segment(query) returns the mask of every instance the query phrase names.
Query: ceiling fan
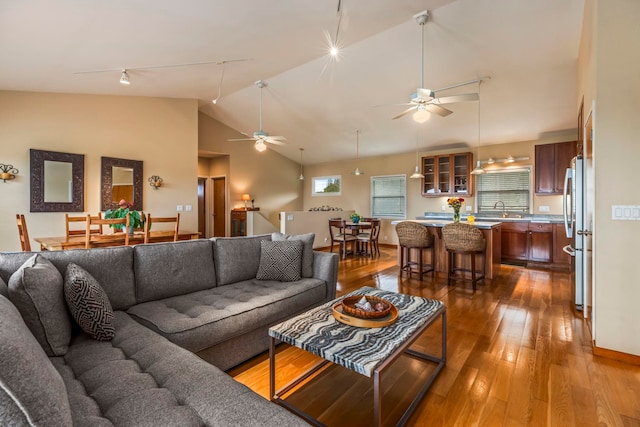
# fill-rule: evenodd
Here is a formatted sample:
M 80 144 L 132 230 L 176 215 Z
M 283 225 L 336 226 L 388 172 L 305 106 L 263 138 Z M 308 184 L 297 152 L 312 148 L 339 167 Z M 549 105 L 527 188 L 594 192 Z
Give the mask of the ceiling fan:
M 431 112 L 445 118 L 453 112 L 441 106 L 448 104 L 471 101 L 477 101 L 479 98 L 477 93 L 472 93 L 440 97 L 435 96 L 438 92 L 470 84 L 483 80 L 484 78 L 474 80 L 460 83 L 436 90 L 424 88 L 424 26 L 429 18 L 429 14 L 426 10 L 413 16 L 422 29 L 422 50 L 421 87 L 412 94 L 408 103 L 396 105 L 408 105 L 411 107 L 391 119 L 398 119 L 414 111 L 413 117 L 416 122 L 423 123 L 429 119 Z
M 259 89 L 260 87 L 260 101 L 259 130 L 253 133 L 253 137 L 249 137 L 246 133 L 247 138 L 230 139 L 227 141 L 242 141 L 255 140 L 255 149 L 261 152 L 267 149 L 266 144 L 267 143 L 278 145 L 287 145 L 283 141 L 287 139 L 282 136 L 270 136 L 267 132 L 263 131 L 262 126 L 262 89 L 268 84 L 261 80 L 254 82 Z

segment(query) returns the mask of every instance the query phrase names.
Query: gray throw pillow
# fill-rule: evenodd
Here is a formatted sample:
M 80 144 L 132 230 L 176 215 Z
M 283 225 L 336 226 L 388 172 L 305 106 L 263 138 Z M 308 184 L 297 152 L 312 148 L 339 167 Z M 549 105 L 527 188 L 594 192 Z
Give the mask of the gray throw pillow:
M 270 280 L 287 282 L 300 280 L 301 276 L 301 266 L 303 246 L 303 241 L 295 240 L 274 242 L 272 241 L 261 241 L 261 247 L 260 264 L 256 275 L 256 279 L 261 280 Z
M 113 311 L 107 295 L 95 278 L 79 266 L 73 263 L 69 263 L 66 268 L 64 282 L 64 295 L 68 306 L 72 316 L 81 328 L 85 332 L 94 339 L 100 341 L 108 341 L 112 340 L 115 334 L 115 328 L 113 323 L 114 317 Z
M 57 268 L 48 260 L 39 254 L 35 254 L 31 257 L 17 270 L 12 274 L 9 280 L 8 291 L 10 301 L 17 307 L 27 326 L 48 356 L 61 356 L 67 353 L 72 331 L 72 325 L 64 298 L 63 289 L 63 278 Z
M 313 246 L 315 237 L 315 233 L 311 233 L 296 235 L 289 235 L 278 232 L 272 233 L 272 241 L 299 240 L 303 242 L 302 267 L 302 277 L 308 278 L 313 277 L 313 263 L 314 259 Z

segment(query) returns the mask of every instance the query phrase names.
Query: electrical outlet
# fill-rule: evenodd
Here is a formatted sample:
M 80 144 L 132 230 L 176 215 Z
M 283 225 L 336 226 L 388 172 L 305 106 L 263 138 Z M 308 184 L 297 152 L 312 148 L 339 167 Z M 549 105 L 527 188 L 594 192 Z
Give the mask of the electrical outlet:
M 177 205 L 177 210 L 178 212 L 182 212 L 183 210 L 183 205 Z
M 444 211 L 446 210 L 446 206 L 445 205 L 441 205 L 441 210 Z
M 467 205 L 466 207 L 466 211 L 469 212 L 473 211 L 472 210 L 472 206 Z
M 388 236 L 385 235 L 384 238 L 385 242 L 386 241 L 388 240 Z
M 549 212 L 550 209 L 549 206 L 546 206 L 543 205 L 539 206 L 539 211 L 542 212 Z
M 326 236 L 324 239 L 324 243 L 327 243 L 328 242 L 328 238 Z

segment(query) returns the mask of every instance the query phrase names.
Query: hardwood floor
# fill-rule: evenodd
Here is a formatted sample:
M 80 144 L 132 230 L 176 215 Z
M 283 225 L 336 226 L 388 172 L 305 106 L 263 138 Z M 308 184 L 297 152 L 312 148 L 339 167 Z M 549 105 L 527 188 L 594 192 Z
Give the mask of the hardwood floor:
M 398 277 L 395 248 L 381 247 L 382 257 L 372 260 L 361 256 L 340 261 L 338 295 L 344 294 L 365 285 L 440 300 L 447 306 L 447 365 L 420 403 L 407 425 L 416 426 L 640 426 L 640 367 L 592 355 L 588 324 L 572 310 L 569 274 L 503 266 L 500 275 L 489 285 L 480 285 L 475 293 L 469 284 L 462 282 L 448 289 L 445 278 L 432 279 L 430 274 L 422 281 Z M 308 382 L 287 399 L 329 426 L 372 426 L 372 388 L 370 379 L 333 365 Z M 394 425 L 425 376 L 425 366 L 404 355 L 383 379 L 385 390 L 383 405 L 385 425 Z M 269 376 L 268 355 L 263 354 L 229 371 L 232 376 L 266 398 L 269 394 Z M 277 369 L 279 387 L 316 361 L 315 356 L 283 344 L 278 346 Z M 416 348 L 433 352 L 439 348 L 439 326 L 435 325 L 414 344 Z

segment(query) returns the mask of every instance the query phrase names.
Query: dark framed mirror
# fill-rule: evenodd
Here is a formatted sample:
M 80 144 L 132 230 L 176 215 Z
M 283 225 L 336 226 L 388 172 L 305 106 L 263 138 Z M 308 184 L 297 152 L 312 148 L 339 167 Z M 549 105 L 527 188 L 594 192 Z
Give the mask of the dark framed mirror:
M 84 155 L 40 150 L 30 148 L 30 169 L 31 173 L 30 188 L 30 212 L 84 212 Z
M 127 202 L 133 203 L 133 209 L 141 211 L 143 206 L 142 193 L 143 162 L 141 161 L 106 157 L 101 157 L 101 188 L 102 210 L 112 209 L 117 208 L 119 201 L 123 199 Z

